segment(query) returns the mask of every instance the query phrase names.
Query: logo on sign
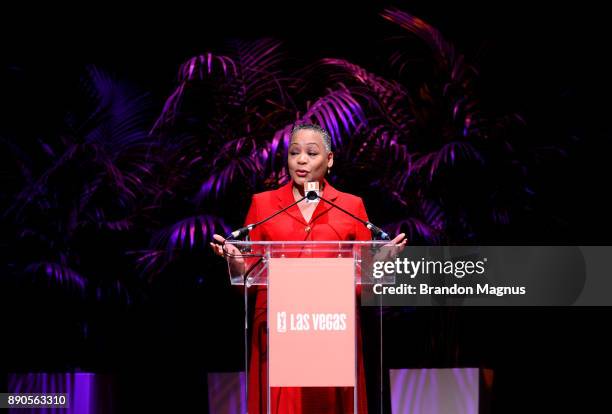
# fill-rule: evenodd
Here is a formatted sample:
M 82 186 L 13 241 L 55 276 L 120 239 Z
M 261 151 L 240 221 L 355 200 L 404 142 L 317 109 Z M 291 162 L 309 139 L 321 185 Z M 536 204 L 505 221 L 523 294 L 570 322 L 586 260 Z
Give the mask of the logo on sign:
M 287 330 L 287 317 L 286 312 L 277 312 L 277 332 L 281 333 L 285 333 Z
M 344 313 L 288 313 L 284 311 L 276 313 L 276 332 L 281 333 L 285 333 L 288 331 L 345 331 L 347 328 L 347 315 Z

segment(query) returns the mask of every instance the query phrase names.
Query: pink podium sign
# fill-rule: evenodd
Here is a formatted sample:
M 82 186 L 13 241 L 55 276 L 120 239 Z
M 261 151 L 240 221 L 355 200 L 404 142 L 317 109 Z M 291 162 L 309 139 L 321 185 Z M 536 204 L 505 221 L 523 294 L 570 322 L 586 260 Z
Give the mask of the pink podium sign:
M 268 278 L 268 335 L 269 387 L 354 387 L 356 382 L 355 335 L 355 299 L 354 258 L 275 258 L 270 260 Z

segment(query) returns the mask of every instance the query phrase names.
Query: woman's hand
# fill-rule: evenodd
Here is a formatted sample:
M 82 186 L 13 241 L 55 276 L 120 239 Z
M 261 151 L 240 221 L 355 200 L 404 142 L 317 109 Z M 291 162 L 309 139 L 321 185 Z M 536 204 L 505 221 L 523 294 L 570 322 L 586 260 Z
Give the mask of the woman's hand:
M 392 246 L 403 247 L 406 245 L 407 241 L 407 239 L 405 237 L 405 233 L 400 233 L 400 234 L 396 236 L 393 240 L 391 240 L 387 246 Z
M 392 240 L 386 244 L 382 246 L 376 254 L 374 258 L 375 261 L 387 261 L 391 259 L 395 258 L 402 248 L 406 246 L 407 240 L 405 237 L 405 233 L 401 233 Z
M 242 260 L 243 262 L 242 254 L 238 248 L 232 244 L 226 244 L 226 239 L 222 236 L 214 233 L 213 238 L 217 243 L 213 242 L 210 242 L 210 245 L 216 255 L 224 257 L 227 256 L 228 259 Z
M 232 276 L 244 274 L 245 268 L 245 260 L 240 250 L 234 245 L 230 243 L 225 243 L 227 239 L 217 234 L 213 235 L 214 242 L 210 242 L 211 247 L 216 255 L 226 258 L 230 266 L 230 272 Z
M 219 256 L 224 256 L 224 244 L 226 240 L 225 238 L 217 234 L 213 234 L 213 239 L 218 243 L 212 242 L 210 242 L 210 245 L 214 253 Z

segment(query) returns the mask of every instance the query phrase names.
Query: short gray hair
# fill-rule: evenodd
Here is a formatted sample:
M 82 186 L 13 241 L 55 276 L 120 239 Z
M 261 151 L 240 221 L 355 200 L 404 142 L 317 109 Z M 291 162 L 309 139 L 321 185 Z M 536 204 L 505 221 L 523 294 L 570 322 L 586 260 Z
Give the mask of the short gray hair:
M 309 130 L 317 132 L 321 134 L 325 148 L 329 152 L 331 152 L 331 142 L 332 142 L 330 134 L 323 128 L 318 125 L 314 124 L 302 123 L 304 124 L 296 124 L 293 128 L 291 132 L 291 140 L 297 132 L 301 130 Z

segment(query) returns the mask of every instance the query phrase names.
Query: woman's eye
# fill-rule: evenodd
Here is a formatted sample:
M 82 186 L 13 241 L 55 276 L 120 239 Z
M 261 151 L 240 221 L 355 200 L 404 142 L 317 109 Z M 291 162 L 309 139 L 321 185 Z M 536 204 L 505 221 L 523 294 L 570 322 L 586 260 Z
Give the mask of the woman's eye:
M 311 152 L 307 154 L 310 156 L 315 156 L 319 154 L 317 153 L 313 153 Z

